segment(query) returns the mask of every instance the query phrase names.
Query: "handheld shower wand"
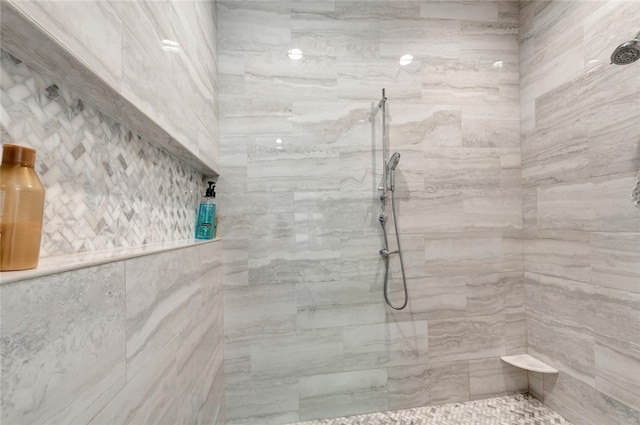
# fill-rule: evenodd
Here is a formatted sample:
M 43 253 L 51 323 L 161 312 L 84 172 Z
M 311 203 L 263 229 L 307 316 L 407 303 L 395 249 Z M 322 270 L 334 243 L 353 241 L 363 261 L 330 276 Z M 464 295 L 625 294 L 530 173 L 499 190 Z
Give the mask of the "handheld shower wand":
M 388 161 L 387 166 L 389 168 L 390 174 L 390 190 L 393 191 L 395 190 L 395 171 L 398 164 L 400 158 L 400 154 L 399 152 L 395 152 Z

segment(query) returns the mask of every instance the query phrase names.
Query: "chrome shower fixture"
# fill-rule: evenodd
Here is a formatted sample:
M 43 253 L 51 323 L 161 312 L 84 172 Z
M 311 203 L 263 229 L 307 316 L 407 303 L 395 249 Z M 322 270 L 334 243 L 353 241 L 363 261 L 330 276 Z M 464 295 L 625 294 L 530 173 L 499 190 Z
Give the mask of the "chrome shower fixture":
M 640 31 L 633 40 L 627 41 L 619 45 L 614 51 L 611 56 L 611 64 L 621 65 L 625 65 L 630 64 L 640 59 Z
M 387 166 L 389 168 L 390 172 L 390 190 L 393 191 L 395 190 L 395 171 L 400 159 L 400 154 L 399 152 L 395 152 L 388 161 Z

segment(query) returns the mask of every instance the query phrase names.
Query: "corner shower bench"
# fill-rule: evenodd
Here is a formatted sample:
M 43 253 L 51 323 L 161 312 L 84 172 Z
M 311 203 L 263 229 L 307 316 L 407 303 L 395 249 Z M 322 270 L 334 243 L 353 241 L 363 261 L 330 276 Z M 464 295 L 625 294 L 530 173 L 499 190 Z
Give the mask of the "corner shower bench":
M 520 355 L 501 356 L 501 360 L 507 363 L 520 368 L 530 371 L 549 374 L 557 374 L 558 370 L 528 354 L 518 354 Z

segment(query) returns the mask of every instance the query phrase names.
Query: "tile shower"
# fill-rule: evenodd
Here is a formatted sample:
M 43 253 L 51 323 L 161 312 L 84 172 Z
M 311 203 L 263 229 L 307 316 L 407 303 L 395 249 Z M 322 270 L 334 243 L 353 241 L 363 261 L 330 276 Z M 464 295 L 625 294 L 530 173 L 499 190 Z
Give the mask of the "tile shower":
M 99 412 L 93 423 L 159 423 L 170 414 L 186 423 L 203 423 L 214 416 L 231 424 L 277 424 L 446 403 L 458 403 L 528 391 L 574 424 L 621 425 L 640 424 L 640 377 L 627 372 L 640 368 L 640 214 L 628 200 L 640 162 L 640 83 L 636 66 L 618 67 L 604 63 L 615 46 L 637 32 L 637 1 L 465 1 L 289 1 L 248 2 L 217 0 L 216 55 L 219 76 L 213 79 L 219 108 L 221 234 L 225 245 L 160 255 L 33 281 L 36 293 L 23 292 L 17 285 L 3 285 L 3 339 L 13 327 L 12 342 L 32 330 L 18 326 L 19 309 L 5 317 L 8 298 L 35 303 L 48 287 L 72 289 L 93 274 L 100 277 L 84 299 L 100 307 L 87 326 L 98 328 L 95 346 L 114 339 L 117 350 L 103 352 L 99 361 L 113 366 L 112 373 L 94 376 L 100 397 L 89 396 L 71 377 L 61 393 L 80 422 L 89 411 Z M 372 124 L 369 112 L 384 86 L 388 92 L 390 148 L 402 154 L 397 177 L 400 227 L 411 298 L 407 310 L 392 313 L 383 306 L 377 190 L 381 176 L 379 115 Z M 561 369 L 557 379 L 526 372 L 501 362 L 498 356 L 528 352 Z M 162 266 L 170 281 L 154 274 L 151 292 L 142 291 L 145 270 Z M 81 368 L 97 351 L 72 351 L 64 360 Z M 77 329 L 67 320 L 45 335 L 54 342 Z M 143 323 L 155 313 L 167 319 L 149 328 Z M 303 60 L 292 61 L 286 53 L 292 48 L 303 50 Z M 406 52 L 415 56 L 412 63 L 401 67 L 397 59 Z M 212 277 L 198 280 L 184 269 L 199 269 Z M 224 392 L 222 384 L 222 309 L 224 313 Z M 400 299 L 398 272 L 393 275 L 394 301 Z M 137 413 L 132 418 L 119 417 L 123 405 Z M 184 177 L 190 182 L 195 171 L 185 168 Z M 103 324 L 110 320 L 117 325 L 112 333 Z M 109 291 L 111 299 L 100 299 L 99 292 Z M 195 305 L 198 314 L 186 314 Z
M 228 424 L 279 423 L 484 398 L 529 390 L 575 423 L 638 424 L 640 376 L 623 372 L 640 366 L 640 269 L 640 215 L 629 199 L 639 164 L 640 89 L 637 68 L 609 66 L 607 61 L 615 46 L 637 33 L 638 2 L 443 2 L 421 1 L 242 2 L 218 0 L 218 29 L 221 160 L 221 204 L 225 206 L 225 362 Z M 381 180 L 379 119 L 373 127 L 368 116 L 383 87 L 389 96 L 389 148 L 402 154 L 398 172 L 399 222 L 409 280 L 409 307 L 399 313 L 384 308 L 381 291 L 383 274 L 376 188 Z M 555 380 L 504 365 L 498 356 L 528 351 L 561 369 Z M 295 62 L 286 55 L 290 48 L 300 48 L 305 58 Z M 412 63 L 402 67 L 397 61 L 403 53 L 415 56 Z M 398 272 L 395 276 L 396 303 L 402 300 Z

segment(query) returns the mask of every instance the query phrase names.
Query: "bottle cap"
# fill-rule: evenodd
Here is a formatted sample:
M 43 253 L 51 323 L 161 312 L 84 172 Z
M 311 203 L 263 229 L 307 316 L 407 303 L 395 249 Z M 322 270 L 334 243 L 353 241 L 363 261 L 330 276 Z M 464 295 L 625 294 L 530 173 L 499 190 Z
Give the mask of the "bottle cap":
M 2 158 L 2 164 L 18 164 L 33 168 L 35 164 L 36 154 L 36 150 L 34 149 L 22 146 L 9 144 L 3 145 Z
M 211 181 L 208 181 L 209 186 L 210 187 L 206 189 L 206 192 L 205 197 L 211 197 L 215 198 L 216 195 L 215 190 L 215 182 Z M 213 184 L 213 188 L 212 186 Z

